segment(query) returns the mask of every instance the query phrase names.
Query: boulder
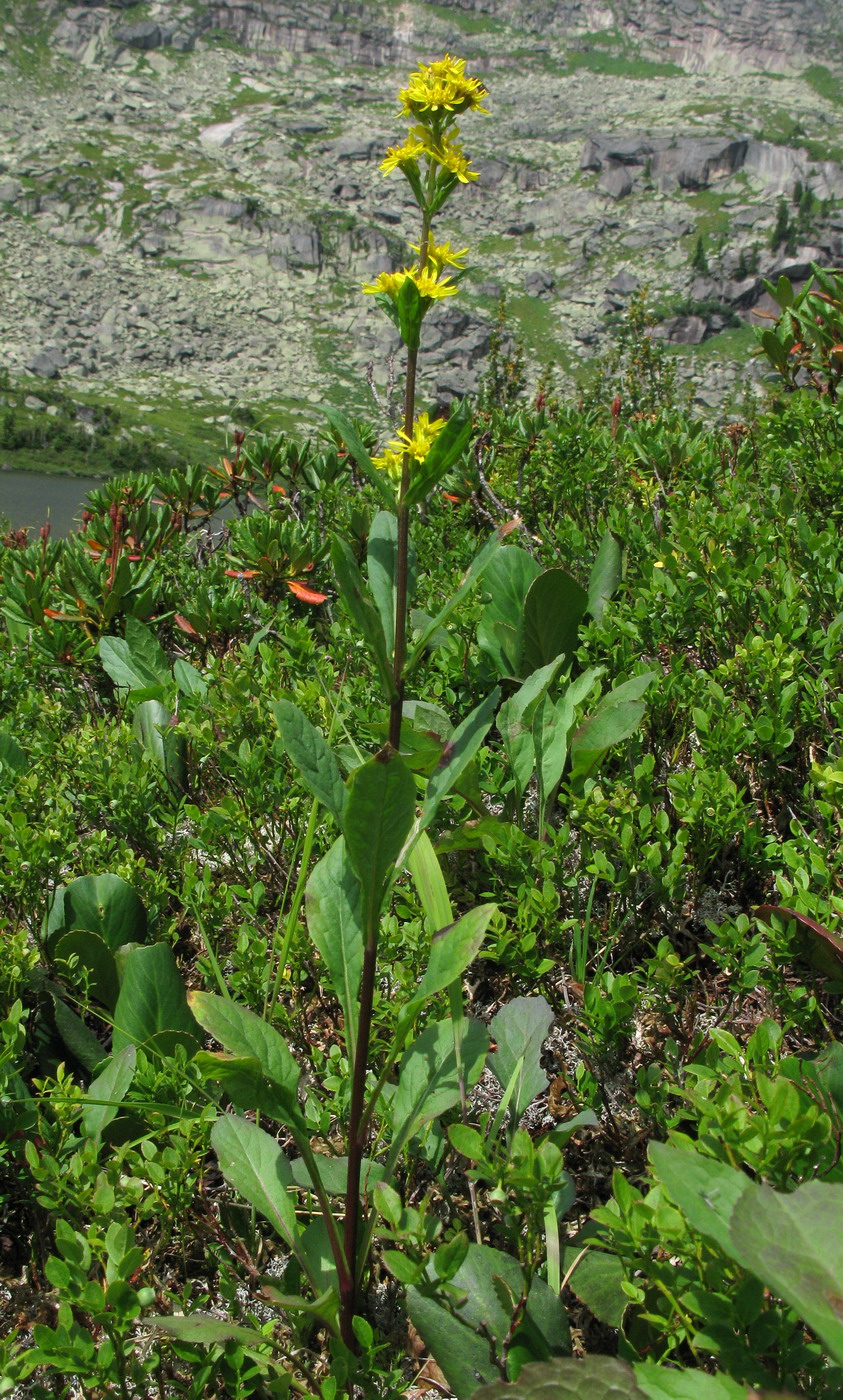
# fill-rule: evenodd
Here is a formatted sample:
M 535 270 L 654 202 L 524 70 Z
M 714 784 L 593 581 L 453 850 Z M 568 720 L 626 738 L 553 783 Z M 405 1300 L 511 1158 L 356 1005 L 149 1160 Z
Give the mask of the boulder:
M 638 277 L 627 269 L 623 268 L 616 273 L 606 286 L 606 292 L 625 297 L 638 290 L 640 286 L 640 281 Z
M 533 297 L 547 297 L 553 294 L 556 287 L 555 280 L 552 274 L 544 270 L 537 270 L 530 273 L 525 277 L 524 286 L 527 295 Z
M 626 165 L 611 163 L 605 168 L 598 183 L 598 187 L 616 201 L 630 194 L 633 187 L 633 177 Z
M 160 26 L 152 20 L 144 20 L 133 24 L 122 26 L 115 30 L 114 35 L 115 41 L 123 46 L 141 51 L 149 51 L 160 47 L 162 43 L 162 34 Z
M 25 363 L 25 369 L 31 373 L 46 379 L 58 378 L 61 370 L 65 368 L 67 363 L 66 358 L 56 347 L 45 347 L 31 354 Z
M 705 337 L 708 327 L 705 319 L 698 316 L 676 316 L 665 320 L 653 328 L 650 334 L 653 339 L 663 339 L 675 344 L 695 345 L 701 343 Z

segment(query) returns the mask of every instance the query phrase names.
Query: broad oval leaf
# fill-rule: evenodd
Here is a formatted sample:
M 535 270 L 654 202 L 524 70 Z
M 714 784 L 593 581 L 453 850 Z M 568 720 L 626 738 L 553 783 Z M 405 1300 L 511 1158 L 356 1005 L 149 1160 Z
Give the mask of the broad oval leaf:
M 127 959 L 119 996 L 115 1007 L 112 1047 L 115 1054 L 129 1044 L 141 1046 L 163 1055 L 171 1055 L 176 1044 L 186 1044 L 194 1049 L 202 1042 L 198 1026 L 188 1007 L 184 984 L 178 971 L 172 950 L 167 943 L 158 943 L 151 946 L 136 948 Z
M 555 568 L 540 574 L 531 584 L 524 603 L 523 642 L 523 665 L 522 674 L 526 675 L 556 658 L 570 656 L 576 647 L 580 625 L 588 605 L 588 596 L 574 578 L 563 569 Z

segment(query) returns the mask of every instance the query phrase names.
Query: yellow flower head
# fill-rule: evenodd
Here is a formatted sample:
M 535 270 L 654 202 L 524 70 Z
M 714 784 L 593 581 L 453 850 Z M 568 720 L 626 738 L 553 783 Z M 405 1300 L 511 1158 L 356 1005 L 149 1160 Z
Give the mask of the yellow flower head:
M 411 162 L 416 160 L 425 150 L 424 142 L 419 139 L 411 131 L 406 142 L 401 146 L 388 148 L 385 158 L 379 168 L 386 175 L 398 168 L 402 169 Z
M 399 100 L 405 115 L 421 115 L 425 113 L 458 113 L 469 110 L 487 113 L 481 102 L 487 96 L 485 86 L 477 79 L 467 77 L 465 73 L 465 60 L 457 60 L 446 54 L 445 58 L 426 65 L 422 64 L 417 71 L 410 75 L 407 87 L 399 92 Z
M 422 299 L 434 300 L 457 294 L 457 286 L 446 276 L 440 279 L 436 271 L 426 268 L 421 272 L 416 264 L 400 271 L 392 273 L 382 271 L 374 283 L 363 285 L 363 291 L 372 294 L 385 293 L 396 303 L 402 287 L 407 279 L 414 281 Z
M 425 151 L 431 159 L 453 174 L 462 183 L 467 183 L 478 179 L 478 173 L 470 169 L 469 161 L 457 139 L 459 135 L 459 127 L 455 125 L 450 133 L 441 132 L 436 139 L 423 125 L 413 128 L 413 134 L 423 141 Z
M 415 418 L 412 435 L 399 431 L 398 436 L 390 441 L 381 456 L 372 458 L 373 464 L 386 471 L 392 480 L 399 481 L 402 477 L 404 456 L 407 452 L 416 463 L 423 463 L 433 443 L 445 424 L 445 420 L 440 418 L 432 421 L 426 412 Z
M 446 267 L 452 267 L 462 270 L 465 264 L 464 260 L 468 253 L 468 248 L 452 251 L 450 243 L 436 244 L 430 234 L 428 241 L 425 262 L 426 268 L 431 269 L 439 276 Z M 409 245 L 415 251 L 421 254 L 421 245 Z

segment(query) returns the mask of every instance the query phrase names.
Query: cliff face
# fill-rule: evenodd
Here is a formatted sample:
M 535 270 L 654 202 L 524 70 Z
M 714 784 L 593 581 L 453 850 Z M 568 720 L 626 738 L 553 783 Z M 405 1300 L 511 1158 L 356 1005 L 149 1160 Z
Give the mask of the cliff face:
M 438 399 L 474 390 L 481 374 L 499 297 L 504 293 L 533 358 L 577 376 L 612 333 L 610 317 L 638 286 L 649 286 L 662 305 L 661 335 L 686 344 L 706 340 L 705 358 L 688 367 L 717 394 L 735 386 L 735 367 L 721 359 L 737 344 L 744 364 L 753 337 L 746 324 L 764 301 L 763 277 L 807 277 L 812 261 L 838 265 L 843 257 L 843 112 L 833 78 L 841 0 L 448 0 L 429 5 L 415 0 L 87 0 L 0 0 L 0 236 L 4 243 L 0 346 L 12 373 L 86 380 L 101 392 L 142 389 L 148 398 L 279 403 L 298 413 L 339 391 L 358 394 L 369 362 L 383 384 L 397 337 L 359 290 L 382 269 L 401 265 L 418 234 L 417 216 L 398 177 L 385 180 L 377 168 L 382 151 L 402 131 L 393 94 L 410 65 L 448 50 L 465 56 L 490 85 L 492 118 L 466 124 L 465 137 L 481 177 L 450 204 L 444 236 L 471 249 L 471 268 L 457 305 L 443 307 L 425 323 L 425 389 Z
M 633 0 L 477 0 L 446 0 L 438 7 L 505 22 L 526 33 L 564 38 L 576 44 L 582 36 L 615 32 L 640 45 L 642 53 L 674 63 L 693 73 L 711 70 L 792 72 L 813 62 L 834 63 L 843 60 L 843 11 L 839 0 Z M 375 65 L 403 62 L 406 50 L 418 36 L 419 6 L 400 4 L 311 3 L 306 7 L 277 0 L 208 0 L 202 7 L 211 25 L 230 31 L 237 41 L 252 49 L 284 47 L 306 53 L 329 44 L 357 61 Z M 125 6 L 130 0 L 111 0 Z
M 843 9 L 839 0 L 443 0 L 449 8 L 506 19 L 536 33 L 551 33 L 576 40 L 577 35 L 616 31 L 641 44 L 643 51 L 673 61 L 690 72 L 703 72 L 712 66 L 734 70 L 761 69 L 777 72 L 797 71 L 811 62 L 840 62 L 843 57 Z

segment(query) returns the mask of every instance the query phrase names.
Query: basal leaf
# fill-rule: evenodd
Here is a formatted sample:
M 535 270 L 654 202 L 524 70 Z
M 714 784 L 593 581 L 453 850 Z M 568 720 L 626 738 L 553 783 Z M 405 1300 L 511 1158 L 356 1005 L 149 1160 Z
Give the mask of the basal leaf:
M 515 1127 L 529 1104 L 547 1088 L 548 1078 L 540 1063 L 541 1050 L 553 1020 L 553 1013 L 547 1001 L 541 996 L 515 998 L 505 1004 L 490 1023 L 490 1035 L 497 1048 L 488 1058 L 488 1065 L 505 1092 L 514 1079 L 515 1086 L 510 1099 L 511 1122 Z
M 128 1044 L 149 1047 L 155 1037 L 153 1049 L 164 1055 L 172 1054 L 176 1044 L 186 1044 L 193 1050 L 202 1042 L 199 1029 L 188 1007 L 185 988 L 169 944 L 160 942 L 151 946 L 136 948 L 127 959 L 114 1015 L 112 1047 L 115 1054 Z
M 580 626 L 588 605 L 588 596 L 574 578 L 562 568 L 547 570 L 534 579 L 528 591 L 524 604 L 524 648 L 521 674 L 526 675 L 557 658 L 567 658 L 575 650 Z
M 393 1147 L 408 1140 L 424 1122 L 438 1117 L 460 1101 L 459 1068 L 454 1043 L 454 1025 L 449 1019 L 427 1027 L 403 1055 L 399 1068 L 399 1080 L 392 1104 L 394 1125 Z M 486 1029 L 478 1020 L 468 1019 L 463 1022 L 464 1032 L 461 1047 L 462 1064 L 466 1086 L 471 1089 L 480 1076 L 489 1041 Z

